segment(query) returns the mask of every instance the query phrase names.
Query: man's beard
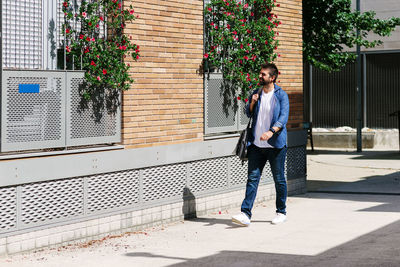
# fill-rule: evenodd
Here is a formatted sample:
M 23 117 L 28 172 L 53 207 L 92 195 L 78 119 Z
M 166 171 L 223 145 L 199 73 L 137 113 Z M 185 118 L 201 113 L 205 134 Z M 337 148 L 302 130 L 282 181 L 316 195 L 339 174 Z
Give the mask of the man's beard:
M 259 84 L 262 86 L 270 84 L 270 83 L 264 80 L 265 79 L 260 79 Z

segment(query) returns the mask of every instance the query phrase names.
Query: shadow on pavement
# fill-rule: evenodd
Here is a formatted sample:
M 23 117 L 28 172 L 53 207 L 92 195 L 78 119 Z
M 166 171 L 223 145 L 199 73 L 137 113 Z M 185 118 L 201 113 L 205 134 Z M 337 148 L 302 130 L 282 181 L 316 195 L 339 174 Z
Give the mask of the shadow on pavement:
M 176 264 L 168 265 L 172 267 L 189 266 L 266 266 L 345 266 L 353 267 L 358 266 L 399 266 L 400 260 L 399 246 L 400 242 L 400 221 L 395 222 L 370 233 L 316 255 L 303 255 L 289 254 L 265 253 L 246 251 L 222 251 L 216 254 L 205 257 L 195 259 L 191 259 L 158 255 L 150 253 L 128 253 L 124 256 L 135 257 L 144 257 L 174 259 L 182 260 L 183 262 Z
M 213 226 L 217 224 L 227 225 L 228 227 L 224 229 L 234 229 L 244 227 L 233 223 L 231 219 L 227 219 L 207 218 L 192 218 L 187 220 L 188 221 L 204 223 L 208 223 L 207 224 L 203 226 Z M 250 222 L 255 223 L 271 223 L 271 221 L 265 220 L 253 220 Z

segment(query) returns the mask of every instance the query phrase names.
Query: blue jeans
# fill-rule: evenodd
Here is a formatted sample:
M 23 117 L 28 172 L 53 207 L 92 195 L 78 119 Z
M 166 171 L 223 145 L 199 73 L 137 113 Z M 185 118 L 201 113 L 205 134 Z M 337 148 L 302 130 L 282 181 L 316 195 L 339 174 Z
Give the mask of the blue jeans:
M 287 185 L 284 173 L 285 162 L 287 147 L 284 147 L 280 149 L 274 148 L 260 148 L 252 144 L 248 149 L 248 179 L 247 181 L 245 198 L 241 207 L 241 211 L 245 213 L 250 219 L 252 215 L 251 211 L 253 206 L 262 172 L 267 160 L 270 162 L 271 169 L 275 185 L 276 195 L 276 212 L 279 213 L 286 214 Z

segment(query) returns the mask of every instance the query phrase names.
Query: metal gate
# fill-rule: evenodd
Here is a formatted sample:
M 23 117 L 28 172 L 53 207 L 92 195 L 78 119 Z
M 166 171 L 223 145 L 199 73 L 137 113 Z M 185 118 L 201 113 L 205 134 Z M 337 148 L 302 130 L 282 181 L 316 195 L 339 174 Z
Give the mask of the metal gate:
M 308 101 L 309 105 L 305 107 L 305 118 L 312 121 L 314 127 L 338 127 L 345 126 L 356 127 L 357 100 L 356 81 L 356 63 L 349 64 L 340 71 L 331 73 L 312 68 L 312 75 L 305 75 L 305 95 L 312 99 Z M 363 92 L 363 121 L 364 127 L 375 128 L 397 128 L 397 118 L 388 116 L 391 113 L 400 110 L 400 52 L 394 53 L 375 53 L 363 53 L 362 58 L 363 69 L 362 78 L 363 84 L 362 88 Z M 312 80 L 311 92 L 310 89 L 310 76 Z M 309 65 L 304 67 L 309 73 Z

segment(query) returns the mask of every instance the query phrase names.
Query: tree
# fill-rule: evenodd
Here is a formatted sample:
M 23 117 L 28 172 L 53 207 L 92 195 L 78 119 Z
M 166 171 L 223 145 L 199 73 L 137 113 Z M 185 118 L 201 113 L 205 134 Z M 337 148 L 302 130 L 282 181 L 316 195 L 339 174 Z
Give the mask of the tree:
M 357 45 L 368 48 L 375 47 L 383 42 L 379 40 L 368 41 L 366 38 L 370 32 L 383 36 L 389 36 L 396 26 L 400 25 L 400 18 L 391 18 L 386 20 L 376 19 L 375 12 L 371 11 L 362 13 L 351 10 L 351 0 L 303 0 L 303 45 L 304 57 L 307 62 L 320 69 L 328 71 L 338 71 L 348 63 L 353 62 L 357 56 L 355 53 L 343 51 L 345 46 L 352 48 Z M 357 36 L 357 28 L 361 33 Z

